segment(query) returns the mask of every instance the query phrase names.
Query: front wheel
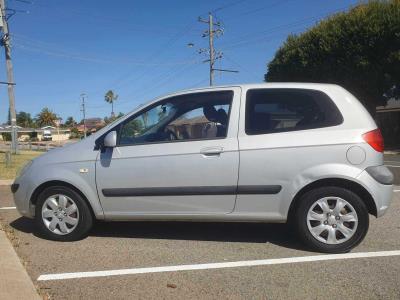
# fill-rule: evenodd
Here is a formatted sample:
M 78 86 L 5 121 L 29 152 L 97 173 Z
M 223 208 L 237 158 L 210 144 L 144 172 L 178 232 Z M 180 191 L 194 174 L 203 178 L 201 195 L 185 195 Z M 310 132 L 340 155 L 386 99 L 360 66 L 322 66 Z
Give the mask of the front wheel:
M 40 195 L 36 204 L 35 219 L 38 228 L 43 237 L 53 240 L 62 241 L 72 241 L 81 239 L 86 237 L 93 224 L 93 218 L 90 210 L 86 202 L 79 193 L 70 188 L 62 186 L 56 186 L 45 189 Z
M 368 211 L 364 203 L 358 195 L 347 189 L 339 187 L 323 187 L 317 188 L 308 192 L 302 196 L 296 214 L 296 225 L 300 238 L 312 249 L 320 252 L 335 253 L 341 253 L 349 251 L 360 243 L 364 238 L 368 230 L 369 224 L 369 218 Z

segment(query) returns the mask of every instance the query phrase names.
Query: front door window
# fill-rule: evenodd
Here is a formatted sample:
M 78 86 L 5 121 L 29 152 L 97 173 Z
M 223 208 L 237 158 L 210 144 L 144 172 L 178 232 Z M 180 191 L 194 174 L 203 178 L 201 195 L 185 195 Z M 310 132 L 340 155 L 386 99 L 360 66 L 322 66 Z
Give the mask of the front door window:
M 233 95 L 233 91 L 222 91 L 218 92 L 208 92 L 176 96 L 165 100 L 147 109 L 127 120 L 121 125 L 119 133 L 119 145 L 122 146 L 140 144 L 207 139 L 212 139 L 225 138 L 227 134 L 229 116 Z

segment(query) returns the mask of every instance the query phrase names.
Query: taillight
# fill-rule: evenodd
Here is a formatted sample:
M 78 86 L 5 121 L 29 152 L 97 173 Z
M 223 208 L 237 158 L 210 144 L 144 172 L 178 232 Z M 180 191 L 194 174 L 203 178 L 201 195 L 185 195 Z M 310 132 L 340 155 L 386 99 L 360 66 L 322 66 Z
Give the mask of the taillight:
M 384 143 L 383 138 L 379 129 L 375 129 L 375 130 L 370 131 L 362 135 L 363 139 L 374 149 L 379 152 L 383 152 L 384 150 Z

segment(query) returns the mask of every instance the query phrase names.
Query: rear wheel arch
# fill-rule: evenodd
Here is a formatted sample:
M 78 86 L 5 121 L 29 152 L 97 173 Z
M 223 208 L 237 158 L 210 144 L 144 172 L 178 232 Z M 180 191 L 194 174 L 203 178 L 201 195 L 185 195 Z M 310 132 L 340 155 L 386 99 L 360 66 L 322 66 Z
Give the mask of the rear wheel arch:
M 30 198 L 30 200 L 31 204 L 36 205 L 39 195 L 46 189 L 50 187 L 66 187 L 71 189 L 78 193 L 85 201 L 88 206 L 93 217 L 95 218 L 95 216 L 93 208 L 90 202 L 86 196 L 82 193 L 80 189 L 79 189 L 73 185 L 64 181 L 58 180 L 51 180 L 53 181 L 48 181 L 43 183 L 36 188 L 32 194 Z
M 304 194 L 314 189 L 321 187 L 332 186 L 344 188 L 350 190 L 359 196 L 365 204 L 368 210 L 368 213 L 372 215 L 377 216 L 377 208 L 375 203 L 371 195 L 363 186 L 356 182 L 351 180 L 339 178 L 327 178 L 315 181 L 305 186 L 299 191 L 297 193 L 293 199 L 290 205 L 288 213 L 288 221 L 293 220 L 297 208 L 301 201 L 299 201 Z

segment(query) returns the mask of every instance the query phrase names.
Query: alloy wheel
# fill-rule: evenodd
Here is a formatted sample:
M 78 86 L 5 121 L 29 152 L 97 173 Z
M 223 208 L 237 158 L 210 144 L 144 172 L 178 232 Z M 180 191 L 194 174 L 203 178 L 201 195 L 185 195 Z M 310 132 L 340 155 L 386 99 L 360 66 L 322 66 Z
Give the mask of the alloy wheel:
M 51 196 L 46 199 L 42 207 L 42 220 L 47 229 L 54 233 L 58 235 L 65 235 L 70 233 L 77 227 L 79 220 L 79 211 L 77 206 L 75 202 L 69 197 L 65 195 L 61 194 L 57 194 Z
M 314 202 L 307 214 L 307 225 L 309 230 L 313 237 L 317 239 L 317 240 L 326 244 L 340 244 L 349 240 L 353 236 L 357 229 L 358 223 L 358 218 L 357 213 L 351 204 L 345 200 L 339 197 L 324 197 Z

